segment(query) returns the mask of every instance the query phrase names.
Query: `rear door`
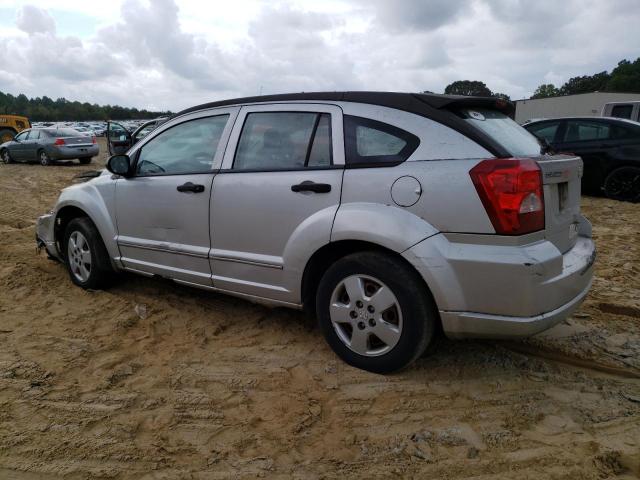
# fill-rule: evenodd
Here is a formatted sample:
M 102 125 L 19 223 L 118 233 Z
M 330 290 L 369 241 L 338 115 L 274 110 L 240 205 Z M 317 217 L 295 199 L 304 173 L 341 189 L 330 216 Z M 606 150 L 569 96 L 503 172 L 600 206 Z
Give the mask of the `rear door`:
M 114 155 L 126 153 L 133 145 L 131 134 L 124 126 L 116 122 L 108 121 L 106 134 L 108 150 L 110 155 Z
M 37 153 L 40 146 L 40 139 L 43 135 L 40 130 L 30 129 L 27 139 L 25 143 L 24 153 L 27 160 L 33 161 L 37 160 Z
M 570 119 L 565 121 L 562 136 L 557 143 L 556 148 L 557 153 L 565 153 L 574 154 L 581 157 L 584 163 L 584 171 L 582 179 L 582 188 L 585 193 L 600 193 L 605 174 L 604 165 L 609 161 L 611 150 L 613 146 L 610 141 L 610 124 L 606 121 L 595 119 Z
M 226 151 L 222 169 L 214 179 L 211 206 L 211 235 L 212 241 L 211 264 L 214 286 L 221 289 L 288 302 L 299 303 L 299 283 L 307 254 L 329 242 L 334 217 L 340 202 L 344 157 L 341 108 L 324 104 L 273 104 L 242 107 Z
M 212 181 L 222 159 L 222 154 L 238 108 L 228 108 L 194 114 L 165 126 L 155 134 L 144 140 L 132 155 L 135 173 L 133 177 L 117 179 L 116 188 L 116 217 L 118 233 L 117 240 L 123 265 L 129 269 L 158 275 L 197 285 L 212 286 L 209 259 L 210 242 L 209 223 L 209 210 Z

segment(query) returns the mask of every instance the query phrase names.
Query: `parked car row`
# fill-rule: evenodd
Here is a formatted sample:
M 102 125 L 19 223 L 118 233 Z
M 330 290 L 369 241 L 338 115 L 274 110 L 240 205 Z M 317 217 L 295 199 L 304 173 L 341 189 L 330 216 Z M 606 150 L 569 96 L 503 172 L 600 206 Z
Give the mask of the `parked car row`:
M 607 197 L 620 200 L 636 202 L 640 201 L 640 123 L 620 118 L 606 117 L 569 117 L 565 118 L 541 119 L 528 122 L 522 126 L 548 145 L 556 152 L 580 155 L 584 164 L 584 174 L 582 178 L 582 191 L 588 194 L 599 194 L 603 192 Z

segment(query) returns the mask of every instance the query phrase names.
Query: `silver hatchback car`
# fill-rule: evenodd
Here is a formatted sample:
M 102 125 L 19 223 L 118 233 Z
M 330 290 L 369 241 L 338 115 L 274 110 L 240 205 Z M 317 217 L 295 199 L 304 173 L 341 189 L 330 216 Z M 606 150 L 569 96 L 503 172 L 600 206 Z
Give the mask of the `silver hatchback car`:
M 450 337 L 525 337 L 547 329 L 573 312 L 588 293 L 592 280 L 595 251 L 590 224 L 580 213 L 582 161 L 575 156 L 542 154 L 537 140 L 509 117 L 513 105 L 496 99 L 403 93 L 331 92 L 256 97 L 204 104 L 178 113 L 123 154 L 113 156 L 101 176 L 63 190 L 53 210 L 37 220 L 37 243 L 67 266 L 72 282 L 84 288 L 104 287 L 118 270 L 169 278 L 178 283 L 236 295 L 259 302 L 304 309 L 316 315 L 327 342 L 343 360 L 359 368 L 382 373 L 402 368 L 421 356 L 439 326 Z

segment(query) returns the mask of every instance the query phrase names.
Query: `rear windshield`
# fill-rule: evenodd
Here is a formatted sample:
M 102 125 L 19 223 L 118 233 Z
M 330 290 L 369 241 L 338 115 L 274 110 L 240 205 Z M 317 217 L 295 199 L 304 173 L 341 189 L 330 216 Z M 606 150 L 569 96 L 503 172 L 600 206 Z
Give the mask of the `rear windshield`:
M 466 121 L 482 131 L 506 149 L 513 156 L 522 156 L 527 157 L 541 155 L 541 146 L 537 139 L 529 132 L 503 113 L 494 110 L 484 109 L 474 109 L 461 112 Z
M 53 137 L 72 137 L 79 136 L 79 132 L 77 130 L 69 128 L 60 128 L 58 129 L 49 129 L 44 131 L 50 136 Z

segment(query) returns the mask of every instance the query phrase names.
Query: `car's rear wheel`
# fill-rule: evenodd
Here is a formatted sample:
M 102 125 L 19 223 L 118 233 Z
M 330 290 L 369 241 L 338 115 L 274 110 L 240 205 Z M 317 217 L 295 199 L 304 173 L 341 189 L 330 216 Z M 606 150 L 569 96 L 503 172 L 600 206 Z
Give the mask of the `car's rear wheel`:
M 8 164 L 13 162 L 13 160 L 8 149 L 4 148 L 0 153 L 0 159 L 1 157 L 3 163 Z
M 78 159 L 80 163 L 81 164 L 85 165 L 91 163 L 92 159 L 92 157 L 87 157 L 89 158 L 80 158 Z
M 9 141 L 13 139 L 15 135 L 15 133 L 13 130 L 4 128 L 6 129 L 0 129 L 0 143 L 4 143 Z
M 99 233 L 92 221 L 86 217 L 80 217 L 70 221 L 65 230 L 63 247 L 65 254 L 65 261 L 71 280 L 77 285 L 86 289 L 95 289 L 107 286 L 113 275 L 113 270 L 110 263 L 108 253 Z
M 352 254 L 339 260 L 328 269 L 321 280 L 316 299 L 317 313 L 321 329 L 327 341 L 337 355 L 350 365 L 377 373 L 388 373 L 405 367 L 422 355 L 432 338 L 437 320 L 435 305 L 419 275 L 406 263 L 390 254 L 372 251 Z
M 640 167 L 635 167 L 628 166 L 615 169 L 606 177 L 604 184 L 604 190 L 607 197 L 618 200 L 634 202 L 640 202 Z
M 48 154 L 43 150 L 39 150 L 38 155 L 39 163 L 43 166 L 48 166 L 52 164 L 52 161 Z

